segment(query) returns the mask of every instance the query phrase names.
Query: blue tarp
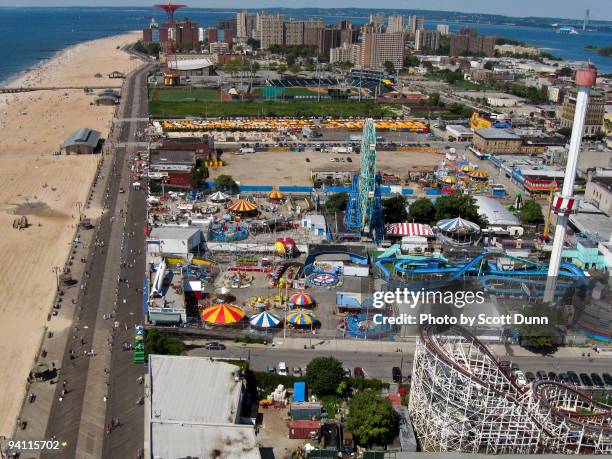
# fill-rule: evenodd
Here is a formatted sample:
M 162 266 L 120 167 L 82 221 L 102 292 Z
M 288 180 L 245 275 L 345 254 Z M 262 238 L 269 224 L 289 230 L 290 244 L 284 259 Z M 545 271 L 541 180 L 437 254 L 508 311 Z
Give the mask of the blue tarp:
M 412 195 L 414 192 L 414 190 L 410 188 L 403 188 L 402 191 L 402 195 Z
M 426 189 L 426 195 L 431 196 L 438 196 L 442 194 L 442 190 L 438 189 Z
M 306 386 L 305 382 L 295 382 L 294 385 L 294 393 L 293 398 L 295 403 L 302 403 L 306 401 Z

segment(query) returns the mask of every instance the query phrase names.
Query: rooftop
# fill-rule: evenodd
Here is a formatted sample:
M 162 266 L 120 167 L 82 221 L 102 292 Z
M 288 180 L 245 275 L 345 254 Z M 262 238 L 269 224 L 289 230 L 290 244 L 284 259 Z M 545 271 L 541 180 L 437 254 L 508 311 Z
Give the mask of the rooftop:
M 181 71 L 197 70 L 210 67 L 214 64 L 210 59 L 206 58 L 196 58 L 194 59 L 182 59 L 175 61 L 169 61 L 167 66 L 171 69 L 176 69 Z
M 87 145 L 93 148 L 97 146 L 100 140 L 101 134 L 100 132 L 92 129 L 86 128 L 81 128 L 70 135 L 64 142 L 61 146 L 61 148 L 65 148 L 69 146 L 76 145 Z
M 236 381 L 234 376 L 238 366 L 201 357 L 149 355 L 150 411 L 150 452 L 152 457 L 169 458 L 188 457 L 260 458 L 260 454 L 257 445 L 253 426 L 236 424 L 239 417 L 242 392 L 242 380 Z
M 194 235 L 201 231 L 201 229 L 196 227 L 163 226 L 153 228 L 149 236 L 150 239 L 190 239 Z
M 605 188 L 606 188 L 607 191 L 612 192 L 612 177 L 593 177 L 592 182 L 597 184 Z
M 521 140 L 521 137 L 505 129 L 493 128 L 486 128 L 475 131 L 475 134 L 487 140 Z
M 609 241 L 612 235 L 612 217 L 606 216 L 605 214 L 579 213 L 574 215 L 570 216 L 569 220 L 572 226 L 576 228 L 576 230 L 586 236 L 590 236 L 602 241 Z
M 474 196 L 479 214 L 486 216 L 490 226 L 497 225 L 519 225 L 519 219 L 514 215 L 498 201 L 486 196 L 478 195 Z
M 162 164 L 166 163 L 179 164 L 195 164 L 195 151 L 185 150 L 159 149 L 153 149 L 150 153 L 150 160 L 152 164 Z

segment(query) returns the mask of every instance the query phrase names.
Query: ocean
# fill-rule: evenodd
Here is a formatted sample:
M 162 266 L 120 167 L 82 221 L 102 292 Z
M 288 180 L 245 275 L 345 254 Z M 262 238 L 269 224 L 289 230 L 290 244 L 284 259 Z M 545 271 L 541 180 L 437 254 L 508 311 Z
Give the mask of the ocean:
M 163 11 L 148 7 L 116 8 L 94 7 L 90 8 L 78 7 L 52 8 L 0 8 L 0 41 L 3 45 L 0 49 L 0 81 L 4 81 L 35 66 L 42 61 L 48 59 L 66 47 L 85 41 L 117 34 L 146 27 L 153 17 L 160 23 L 164 20 Z M 612 33 L 588 32 L 577 35 L 564 35 L 556 33 L 553 29 L 499 25 L 450 22 L 451 32 L 464 27 L 474 27 L 484 34 L 497 35 L 526 42 L 545 48 L 548 52 L 567 60 L 590 60 L 596 65 L 601 73 L 612 73 L 612 58 L 602 56 L 586 51 L 584 47 L 589 44 L 600 47 L 612 45 Z M 211 10 L 186 8 L 177 13 L 178 17 L 187 16 L 204 27 L 214 25 L 221 19 L 230 18 L 236 10 Z M 348 17 L 355 24 L 363 24 L 368 19 L 364 14 Z M 329 16 L 326 21 L 334 22 L 347 17 Z M 435 27 L 435 23 L 427 21 L 427 28 Z M 296 13 L 291 17 L 300 17 Z M 285 10 L 286 16 L 291 15 Z

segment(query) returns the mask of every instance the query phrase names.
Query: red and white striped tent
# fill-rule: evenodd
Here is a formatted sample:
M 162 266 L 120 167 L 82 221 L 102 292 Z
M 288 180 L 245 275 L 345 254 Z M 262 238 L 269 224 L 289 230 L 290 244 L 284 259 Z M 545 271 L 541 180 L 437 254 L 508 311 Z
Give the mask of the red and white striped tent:
M 434 237 L 432 229 L 429 225 L 417 223 L 395 223 L 386 225 L 386 234 L 390 236 L 415 236 Z

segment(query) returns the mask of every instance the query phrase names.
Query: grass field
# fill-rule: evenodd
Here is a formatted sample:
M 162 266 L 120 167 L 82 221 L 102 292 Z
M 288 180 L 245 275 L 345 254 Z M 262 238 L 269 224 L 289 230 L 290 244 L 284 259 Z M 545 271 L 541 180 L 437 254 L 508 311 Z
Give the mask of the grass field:
M 369 116 L 378 117 L 396 114 L 388 105 L 378 104 L 371 101 L 293 101 L 289 102 L 277 101 L 251 102 L 185 101 L 178 102 L 158 100 L 149 102 L 149 114 L 153 117 L 164 118 L 194 116 L 206 117 L 227 116 L 313 116 L 356 117 Z
M 205 101 L 220 101 L 220 95 L 219 90 L 213 89 L 157 89 L 157 100 L 167 102 L 182 102 Z M 153 90 L 150 90 L 150 98 L 153 94 Z

